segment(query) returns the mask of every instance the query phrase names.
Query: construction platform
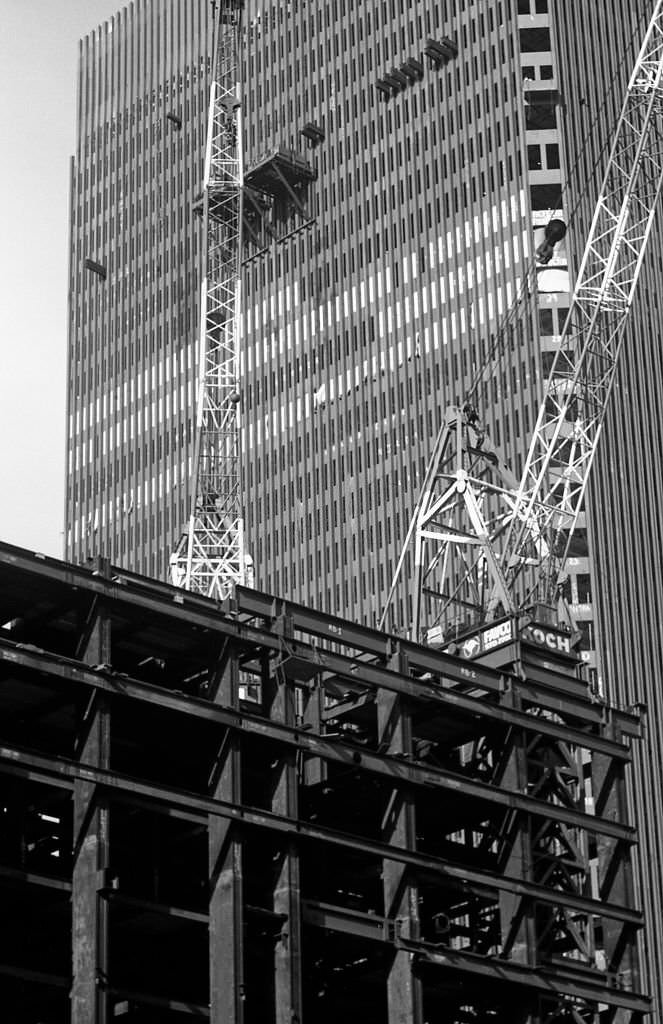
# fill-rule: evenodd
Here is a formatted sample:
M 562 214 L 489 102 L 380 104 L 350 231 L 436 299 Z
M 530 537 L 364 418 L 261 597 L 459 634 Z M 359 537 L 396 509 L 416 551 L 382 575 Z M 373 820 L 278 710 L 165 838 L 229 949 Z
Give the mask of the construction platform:
M 295 189 L 302 188 L 316 180 L 318 174 L 296 150 L 277 147 L 262 153 L 248 163 L 245 172 L 245 185 L 254 190 L 274 196 L 293 195 Z
M 310 189 L 317 178 L 317 170 L 298 151 L 288 148 L 276 147 L 259 154 L 247 163 L 244 176 L 243 203 L 243 217 L 244 239 L 248 254 L 261 255 L 272 241 L 282 241 L 311 226 L 314 221 L 310 206 Z M 310 122 L 305 127 L 308 137 L 318 141 L 325 133 L 317 126 Z
M 626 822 L 624 777 L 639 719 L 590 699 L 575 657 L 531 628 L 524 641 L 505 628 L 484 643 L 492 663 L 446 654 L 251 590 L 240 589 L 229 607 L 111 567 L 104 561 L 82 568 L 0 544 L 0 885 L 2 889 L 0 988 L 3 1021 L 9 1024 L 106 1024 L 111 1021 L 175 1022 L 197 1017 L 221 1024 L 436 1024 L 642 1021 L 650 1003 L 639 989 L 636 941 L 642 917 L 632 903 L 631 860 L 636 831 Z

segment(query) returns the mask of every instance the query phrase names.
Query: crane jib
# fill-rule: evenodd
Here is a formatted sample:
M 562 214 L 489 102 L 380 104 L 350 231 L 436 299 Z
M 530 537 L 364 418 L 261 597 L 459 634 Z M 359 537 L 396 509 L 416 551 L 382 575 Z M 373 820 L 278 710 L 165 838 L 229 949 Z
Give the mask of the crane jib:
M 632 304 L 663 183 L 663 2 L 658 1 L 634 66 L 618 120 L 568 312 L 560 334 L 555 335 L 550 369 L 521 473 L 511 469 L 470 400 L 449 408 L 435 444 L 380 622 L 389 626 L 388 611 L 400 581 L 410 594 L 412 639 L 421 640 L 433 635 L 442 643 L 455 642 L 471 628 L 483 637 L 479 643 L 491 643 L 491 627 L 505 615 L 515 616 L 537 605 L 565 609 L 566 570 L 613 387 Z M 566 228 L 558 213 L 554 213 L 527 269 L 522 292 L 527 296 L 538 288 L 537 270 L 550 264 Z M 489 362 L 477 378 L 495 401 L 500 370 L 492 346 Z M 566 640 L 545 629 L 542 634 L 529 631 L 529 641 L 563 649 Z M 521 296 L 515 308 L 530 316 Z M 573 617 L 566 604 L 569 622 L 573 628 Z

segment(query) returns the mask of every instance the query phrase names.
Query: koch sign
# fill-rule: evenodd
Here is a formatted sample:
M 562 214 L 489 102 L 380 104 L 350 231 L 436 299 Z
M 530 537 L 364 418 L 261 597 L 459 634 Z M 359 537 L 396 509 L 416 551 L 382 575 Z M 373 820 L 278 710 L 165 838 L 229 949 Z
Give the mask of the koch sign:
M 504 645 L 513 640 L 515 636 L 515 630 L 513 620 L 509 619 L 490 626 L 471 636 L 459 642 L 460 652 L 463 657 L 471 659 Z
M 510 619 L 487 627 L 459 642 L 459 654 L 468 659 L 473 659 L 505 645 L 515 639 L 516 633 L 514 621 Z M 569 634 L 536 624 L 532 624 L 520 630 L 520 640 L 544 649 L 548 652 L 572 656 L 571 639 Z
M 569 634 L 558 632 L 547 627 L 533 624 L 524 628 L 521 633 L 521 637 L 523 641 L 528 642 L 552 652 L 570 655 L 573 653 L 571 649 L 571 638 Z

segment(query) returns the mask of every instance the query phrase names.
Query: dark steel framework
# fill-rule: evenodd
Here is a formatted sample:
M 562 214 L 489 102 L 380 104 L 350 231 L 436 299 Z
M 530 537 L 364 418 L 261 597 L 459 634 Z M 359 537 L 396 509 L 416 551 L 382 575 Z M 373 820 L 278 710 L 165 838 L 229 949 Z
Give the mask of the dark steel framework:
M 590 700 L 573 657 L 535 645 L 545 632 L 491 651 L 486 664 L 448 655 L 242 587 L 223 610 L 211 600 L 114 569 L 104 560 L 84 569 L 0 545 L 0 727 L 0 876 L 4 911 L 0 928 L 0 989 L 6 1019 L 27 1022 L 179 1021 L 194 1016 L 225 1024 L 361 1019 L 368 1024 L 463 1022 L 641 1021 L 650 1004 L 640 989 L 634 938 L 642 922 L 631 893 L 631 851 L 636 834 L 624 819 L 624 779 L 638 718 Z

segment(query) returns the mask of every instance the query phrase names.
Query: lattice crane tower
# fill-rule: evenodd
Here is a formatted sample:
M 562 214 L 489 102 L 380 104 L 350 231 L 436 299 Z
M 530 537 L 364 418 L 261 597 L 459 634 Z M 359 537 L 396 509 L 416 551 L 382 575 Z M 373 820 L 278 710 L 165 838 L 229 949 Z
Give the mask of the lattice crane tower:
M 412 574 L 407 584 L 412 597 L 412 638 L 440 639 L 456 626 L 462 629 L 534 606 L 552 606 L 556 603 L 571 538 L 577 522 L 614 381 L 634 293 L 663 183 L 663 0 L 658 0 L 629 82 L 571 304 L 544 394 L 521 481 L 491 442 L 473 406 L 449 407 L 440 430 L 394 577 L 381 625 L 411 552 Z
M 240 83 L 240 55 L 243 0 L 222 0 L 214 6 L 213 56 L 203 192 L 203 273 L 194 458 L 190 495 L 191 507 L 187 528 L 171 558 L 171 579 L 178 586 L 222 600 L 229 596 L 235 584 L 252 584 L 251 564 L 245 550 L 243 520 L 238 378 L 243 164 Z

